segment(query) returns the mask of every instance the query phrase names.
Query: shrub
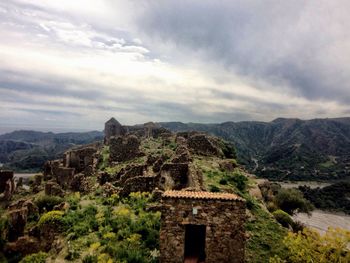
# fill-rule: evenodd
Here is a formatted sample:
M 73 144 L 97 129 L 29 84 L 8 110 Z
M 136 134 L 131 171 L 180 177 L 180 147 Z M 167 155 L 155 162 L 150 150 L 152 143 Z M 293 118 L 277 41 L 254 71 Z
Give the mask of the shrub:
M 209 185 L 209 191 L 212 192 L 220 192 L 220 188 L 215 185 Z
M 248 180 L 247 177 L 238 172 L 233 173 L 235 174 L 231 174 L 227 176 L 229 182 L 233 183 L 236 186 L 238 190 L 244 192 L 246 189 L 248 184 Z
M 20 263 L 45 263 L 48 256 L 48 254 L 43 252 L 39 252 L 34 254 L 28 255 L 21 260 Z
M 295 189 L 281 189 L 275 197 L 275 202 L 278 207 L 289 214 L 292 215 L 297 212 L 302 212 L 309 213 L 313 208 L 312 204 L 304 198 L 301 192 Z
M 64 200 L 60 197 L 56 196 L 43 195 L 38 197 L 34 201 L 37 206 L 38 206 L 40 214 L 46 211 L 51 211 L 54 207 L 54 206 L 59 204 Z
M 95 255 L 87 255 L 83 258 L 82 262 L 85 263 L 97 263 L 98 261 L 98 257 Z
M 325 235 L 320 235 L 317 231 L 306 228 L 301 232 L 295 233 L 289 232 L 287 236 L 284 240 L 284 244 L 287 246 L 288 250 L 283 256 L 283 258 L 276 256 L 270 259 L 271 263 L 291 262 L 292 263 L 307 263 L 318 262 L 322 263 L 333 262 L 350 262 L 350 254 L 348 248 L 350 244 L 350 231 L 341 229 L 335 229 L 329 228 Z
M 227 183 L 227 179 L 223 178 L 221 180 L 220 178 L 219 184 L 223 185 L 227 185 L 228 181 Z
M 51 211 L 42 215 L 38 223 L 39 228 L 43 227 L 44 225 L 48 225 L 57 227 L 59 229 L 63 226 L 64 222 L 62 216 L 63 218 L 64 213 L 61 211 Z
M 284 211 L 279 209 L 280 210 L 277 210 L 272 213 L 276 220 L 284 227 L 288 227 L 293 225 L 293 221 L 289 214 L 285 212 Z
M 233 143 L 221 140 L 220 145 L 225 157 L 231 159 L 235 159 L 236 157 L 236 151 Z

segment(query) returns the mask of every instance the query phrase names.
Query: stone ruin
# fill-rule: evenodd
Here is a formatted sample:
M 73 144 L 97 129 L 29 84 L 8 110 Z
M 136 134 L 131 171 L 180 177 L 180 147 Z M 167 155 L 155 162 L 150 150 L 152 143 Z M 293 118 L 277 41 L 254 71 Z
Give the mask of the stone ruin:
M 142 156 L 142 154 L 139 149 L 140 145 L 140 140 L 137 136 L 133 135 L 127 135 L 129 136 L 121 137 L 122 136 L 116 137 L 111 137 L 110 140 L 110 162 L 122 162 L 131 160 L 138 157 Z
M 84 174 L 89 175 L 91 175 L 93 171 L 95 157 L 96 151 L 96 147 L 92 146 L 83 146 L 85 147 L 81 147 L 68 151 L 64 154 L 63 165 L 63 166 L 71 168 L 74 168 L 76 173 L 84 172 Z
M 162 196 L 161 220 L 160 241 L 160 262 L 167 263 L 199 262 L 214 263 L 218 262 L 233 263 L 240 263 L 244 262 L 245 247 L 245 234 L 244 225 L 246 217 L 245 214 L 245 201 L 236 195 L 225 193 L 215 193 L 196 191 L 165 191 Z
M 16 186 L 14 180 L 14 175 L 13 171 L 4 170 L 0 170 L 0 200 L 2 200 L 6 201 L 10 200 L 16 189 Z
M 125 135 L 127 131 L 115 118 L 111 118 L 110 120 L 105 123 L 105 127 L 104 131 L 105 135 L 104 143 L 107 145 L 109 145 L 110 138 L 116 136 L 121 136 Z
M 217 139 L 209 136 L 205 134 L 199 134 L 194 134 L 188 137 L 188 146 L 191 151 L 196 154 L 201 155 L 215 156 L 222 157 L 224 155 L 218 144 L 218 143 Z
M 95 171 L 98 162 L 97 153 L 100 147 L 100 143 L 97 143 L 88 145 L 74 148 L 64 153 L 64 156 L 62 160 L 57 160 L 49 161 L 44 164 L 43 171 L 43 176 L 46 181 L 50 180 L 54 180 L 61 188 L 66 189 L 72 189 L 77 191 L 82 190 L 83 192 L 85 184 L 84 181 L 85 177 L 91 176 Z M 56 192 L 59 190 L 55 190 Z

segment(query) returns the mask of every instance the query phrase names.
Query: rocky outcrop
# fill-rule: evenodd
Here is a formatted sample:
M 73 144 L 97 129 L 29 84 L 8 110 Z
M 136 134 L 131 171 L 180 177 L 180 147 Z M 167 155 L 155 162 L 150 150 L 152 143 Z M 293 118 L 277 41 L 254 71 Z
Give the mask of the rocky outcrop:
M 142 156 L 142 154 L 140 151 L 140 141 L 137 137 L 133 135 L 128 135 L 130 136 L 122 137 L 114 137 L 110 138 L 110 161 L 113 162 L 122 162 L 134 159 L 135 158 Z
M 105 137 L 104 141 L 106 145 L 110 145 L 109 144 L 111 137 L 120 136 L 124 136 L 126 133 L 126 129 L 114 118 L 112 118 L 106 122 L 105 125 L 104 134 L 105 132 Z

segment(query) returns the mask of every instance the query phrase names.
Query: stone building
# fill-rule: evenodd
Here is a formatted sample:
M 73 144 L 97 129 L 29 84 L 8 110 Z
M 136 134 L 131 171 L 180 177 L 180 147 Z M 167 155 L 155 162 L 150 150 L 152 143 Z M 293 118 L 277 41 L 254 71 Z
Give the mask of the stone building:
M 104 143 L 107 145 L 108 145 L 111 137 L 116 136 L 122 136 L 126 134 L 126 129 L 114 118 L 112 118 L 106 122 L 104 131 L 105 135 Z
M 64 153 L 63 166 L 71 168 L 74 168 L 76 173 L 83 172 L 87 174 L 87 175 L 91 174 L 93 169 L 94 163 L 94 157 L 97 151 L 97 148 L 92 146 L 88 147 L 85 146 L 70 150 Z
M 245 201 L 236 195 L 225 193 L 220 193 L 185 191 L 165 191 L 162 197 L 162 212 L 160 238 L 160 262 L 165 263 L 199 262 L 214 263 L 220 262 L 231 263 L 239 263 L 244 262 L 245 244 L 245 234 L 244 225 L 246 217 L 245 212 Z

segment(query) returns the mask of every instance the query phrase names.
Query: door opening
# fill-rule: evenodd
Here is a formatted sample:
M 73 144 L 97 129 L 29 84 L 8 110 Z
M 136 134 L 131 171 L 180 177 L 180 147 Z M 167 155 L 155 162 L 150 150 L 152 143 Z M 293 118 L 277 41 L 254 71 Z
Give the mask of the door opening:
M 206 230 L 206 226 L 204 225 L 186 225 L 185 234 L 185 262 L 204 262 L 205 260 L 205 244 Z

